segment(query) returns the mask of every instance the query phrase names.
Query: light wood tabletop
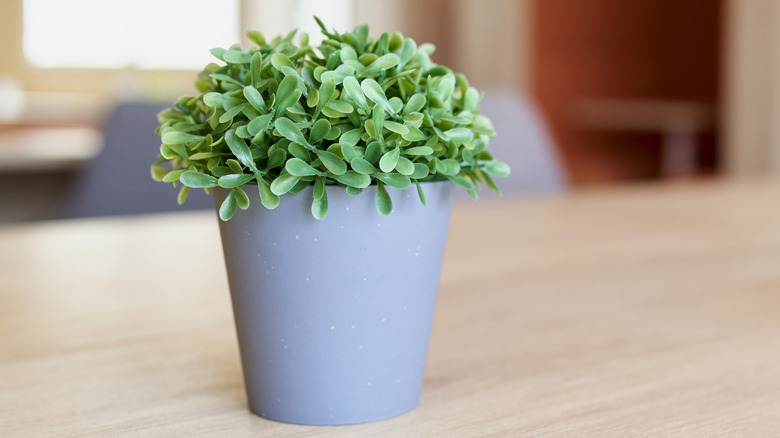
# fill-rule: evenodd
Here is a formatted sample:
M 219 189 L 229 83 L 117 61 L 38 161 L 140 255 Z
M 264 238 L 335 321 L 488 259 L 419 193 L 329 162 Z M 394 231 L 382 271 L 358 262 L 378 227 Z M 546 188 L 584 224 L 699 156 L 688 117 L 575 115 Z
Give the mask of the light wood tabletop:
M 652 185 L 582 191 L 554 196 L 456 204 L 453 212 L 421 403 L 414 411 L 392 419 L 357 426 L 317 427 L 282 424 L 252 415 L 247 409 L 215 214 L 189 213 L 15 225 L 0 228 L 0 435 L 15 437 L 62 436 L 378 437 L 667 436 L 778 436 L 780 432 L 780 184 L 708 182 L 685 185 Z

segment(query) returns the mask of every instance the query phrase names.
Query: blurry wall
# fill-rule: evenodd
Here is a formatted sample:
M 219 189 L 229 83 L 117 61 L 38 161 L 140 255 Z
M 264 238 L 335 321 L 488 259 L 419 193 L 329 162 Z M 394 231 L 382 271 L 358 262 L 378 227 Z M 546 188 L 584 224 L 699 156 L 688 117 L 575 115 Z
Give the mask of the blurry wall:
M 584 2 L 569 0 L 537 0 L 536 5 L 533 60 L 533 93 L 548 116 L 569 170 L 575 182 L 581 184 L 602 184 L 629 180 L 702 175 L 713 172 L 717 164 L 717 125 L 713 117 L 719 107 L 721 14 L 719 3 L 710 0 L 591 0 Z M 687 152 L 679 158 L 673 154 L 680 151 Z
M 722 113 L 724 140 L 725 169 L 729 174 L 737 176 L 771 175 L 780 176 L 780 0 L 727 0 L 725 6 L 726 15 L 725 32 L 725 53 L 723 90 L 725 103 Z

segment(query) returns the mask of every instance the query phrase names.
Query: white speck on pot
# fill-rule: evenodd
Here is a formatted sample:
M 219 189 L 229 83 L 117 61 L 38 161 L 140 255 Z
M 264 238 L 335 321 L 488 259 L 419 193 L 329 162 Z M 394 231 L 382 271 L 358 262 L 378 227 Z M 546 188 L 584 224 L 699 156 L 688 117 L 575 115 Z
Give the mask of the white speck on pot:
M 381 227 L 381 223 L 378 223 L 377 226 L 380 227 Z
M 352 326 L 349 328 L 354 329 L 357 327 L 355 325 L 350 325 Z
M 335 330 L 335 326 L 330 326 L 330 330 Z
M 359 344 L 358 349 L 362 349 L 361 350 L 364 348 L 362 347 L 364 346 L 360 345 Z
M 275 246 L 276 246 L 276 242 L 273 242 L 272 245 Z
M 305 279 L 308 283 L 310 280 L 307 276 Z
M 315 237 L 313 240 L 315 241 L 313 242 L 317 242 L 318 240 L 319 239 Z
M 367 277 L 365 277 L 364 276 L 363 281 L 367 281 Z
M 381 322 L 383 322 L 383 323 L 387 321 L 387 318 L 383 318 L 382 317 Z
M 419 253 L 416 252 L 414 255 L 415 257 L 419 257 Z
M 373 383 L 369 381 L 368 383 L 367 381 L 367 386 L 371 386 L 372 384 Z
M 350 208 L 348 207 L 346 207 L 346 211 L 350 211 Z
M 295 235 L 295 239 L 297 240 L 301 237 L 299 235 Z

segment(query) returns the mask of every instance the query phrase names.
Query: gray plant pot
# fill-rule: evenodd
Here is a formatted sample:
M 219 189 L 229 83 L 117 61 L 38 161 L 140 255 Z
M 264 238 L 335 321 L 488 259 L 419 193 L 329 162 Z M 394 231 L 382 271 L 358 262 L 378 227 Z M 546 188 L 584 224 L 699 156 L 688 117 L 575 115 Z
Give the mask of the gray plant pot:
M 247 188 L 253 204 L 247 211 L 239 210 L 229 222 L 219 221 L 250 411 L 263 417 L 284 422 L 314 425 L 330 425 L 360 423 L 393 417 L 415 408 L 419 399 L 452 201 L 452 184 L 448 182 L 423 183 L 428 206 L 422 205 L 414 188 L 404 191 L 389 189 L 395 210 L 388 216 L 379 215 L 374 205 L 375 186 L 371 186 L 358 196 L 348 195 L 343 188 L 328 185 L 329 212 L 325 220 L 315 220 L 310 213 L 311 188 L 297 195 L 284 195 L 278 208 L 270 211 L 261 206 L 255 189 Z M 229 191 L 217 188 L 214 198 L 218 206 Z

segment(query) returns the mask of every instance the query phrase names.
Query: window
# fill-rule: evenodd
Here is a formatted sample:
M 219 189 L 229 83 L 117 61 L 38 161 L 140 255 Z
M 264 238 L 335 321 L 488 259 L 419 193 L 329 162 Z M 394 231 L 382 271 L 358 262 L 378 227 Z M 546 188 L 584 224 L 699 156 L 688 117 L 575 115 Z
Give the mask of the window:
M 24 0 L 23 36 L 24 53 L 29 62 L 36 67 L 174 69 L 199 69 L 214 59 L 207 49 L 219 46 L 225 47 L 239 41 L 239 0 L 110 0 Z

